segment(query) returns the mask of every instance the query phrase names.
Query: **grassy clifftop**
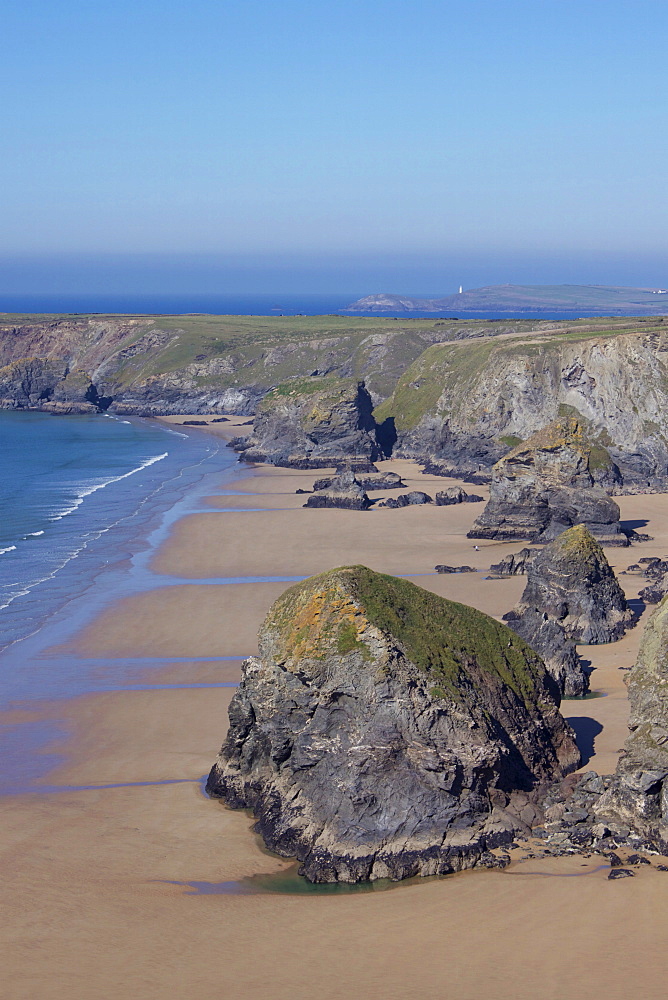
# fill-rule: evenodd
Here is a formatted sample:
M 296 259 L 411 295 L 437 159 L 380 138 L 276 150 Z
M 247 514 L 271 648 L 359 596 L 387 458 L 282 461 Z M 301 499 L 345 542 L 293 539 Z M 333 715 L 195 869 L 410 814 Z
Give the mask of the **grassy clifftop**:
M 413 431 L 425 416 L 432 414 L 438 418 L 461 417 L 464 424 L 494 422 L 493 405 L 503 405 L 502 380 L 507 376 L 515 382 L 529 372 L 537 384 L 542 380 L 551 387 L 553 396 L 561 387 L 559 381 L 563 357 L 576 354 L 580 345 L 584 352 L 616 339 L 623 341 L 643 340 L 652 349 L 665 350 L 668 337 L 668 326 L 664 327 L 662 318 L 653 319 L 578 321 L 567 324 L 543 324 L 540 329 L 524 334 L 507 334 L 494 338 L 432 344 L 401 375 L 392 394 L 377 407 L 375 415 L 379 422 L 393 416 L 399 434 Z M 578 414 L 575 406 L 559 405 L 560 411 Z M 512 435 L 506 443 L 514 444 L 525 435 Z M 572 386 L 577 389 L 576 378 Z

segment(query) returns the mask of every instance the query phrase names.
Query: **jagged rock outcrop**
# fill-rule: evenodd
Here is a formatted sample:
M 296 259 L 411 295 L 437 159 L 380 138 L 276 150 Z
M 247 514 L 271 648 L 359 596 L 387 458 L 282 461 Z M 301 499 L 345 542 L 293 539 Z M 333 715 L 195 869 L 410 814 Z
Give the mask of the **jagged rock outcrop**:
M 70 371 L 65 362 L 40 358 L 24 358 L 0 368 L 0 409 L 39 409 L 53 412 L 72 413 L 95 412 L 98 407 L 98 397 L 89 375 L 82 371 Z
M 391 497 L 377 505 L 380 507 L 385 507 L 393 509 L 397 509 L 409 506 L 429 504 L 433 503 L 433 499 L 423 491 L 415 490 L 406 494 L 402 494 L 395 498 Z
M 490 565 L 490 573 L 500 576 L 520 575 L 527 573 L 527 566 L 541 550 L 537 549 L 523 548 L 517 553 L 511 554 L 505 557 L 498 563 Z
M 596 808 L 598 818 L 614 828 L 630 830 L 642 837 L 644 842 L 663 853 L 668 852 L 668 714 L 668 599 L 664 598 L 649 618 L 642 636 L 636 662 L 627 678 L 630 707 L 629 734 L 620 757 L 612 784 L 600 799 Z
M 503 616 L 505 623 L 540 655 L 563 696 L 568 698 L 585 696 L 589 690 L 589 677 L 582 664 L 573 641 L 569 639 L 562 624 L 535 608 L 525 608 L 521 612 L 513 611 Z
M 405 487 L 405 483 L 398 474 L 390 472 L 364 474 L 355 472 L 356 478 L 360 486 L 367 492 L 386 490 L 392 490 Z M 326 489 L 330 487 L 336 477 L 324 477 L 316 480 L 313 485 L 313 490 L 318 491 Z
M 585 423 L 593 440 L 601 440 L 621 472 L 625 489 L 665 490 L 668 485 L 668 328 L 662 318 L 654 323 L 629 323 L 617 333 L 611 323 L 606 335 L 597 324 L 575 323 L 565 336 L 546 337 L 547 329 L 521 338 L 431 345 L 400 377 L 393 393 L 375 410 L 378 421 L 393 417 L 398 437 L 394 452 L 397 457 L 425 459 L 474 474 L 488 469 L 508 449 L 566 413 Z
M 563 533 L 536 555 L 527 568 L 527 584 L 515 612 L 521 614 L 528 609 L 534 609 L 561 624 L 569 638 L 576 642 L 594 644 L 617 641 L 634 622 L 633 612 L 628 608 L 623 591 L 600 546 L 584 525 L 577 525 Z
M 314 882 L 355 881 L 442 873 L 482 864 L 499 864 L 488 852 L 534 821 L 542 788 L 579 764 L 572 733 L 558 711 L 558 695 L 540 659 L 505 626 L 470 608 L 442 599 L 407 582 L 357 566 L 330 571 L 291 587 L 274 603 L 259 633 L 259 656 L 245 660 L 241 684 L 230 705 L 230 730 L 206 787 L 233 807 L 254 809 L 258 831 L 271 851 L 301 860 L 300 872 Z
M 329 486 L 310 495 L 304 507 L 315 508 L 339 508 L 353 510 L 366 510 L 372 504 L 362 486 L 351 471 L 342 473 L 331 481 Z
M 303 468 L 317 468 L 335 464 L 344 456 L 364 457 L 373 462 L 383 455 L 376 436 L 376 425 L 372 414 L 373 404 L 363 382 L 355 380 L 326 380 L 313 378 L 298 385 L 292 382 L 280 386 L 265 397 L 260 405 L 249 438 L 234 442 L 244 461 L 261 461 L 283 466 Z
M 607 451 L 588 439 L 581 423 L 573 418 L 564 418 L 549 425 L 512 450 L 493 467 L 489 502 L 468 533 L 468 537 L 515 541 L 548 541 L 572 525 L 585 524 L 596 538 L 607 545 L 628 545 L 629 541 L 621 526 L 619 507 L 599 484 L 611 485 L 618 479 L 618 472 Z
M 462 503 L 474 503 L 483 501 L 483 497 L 475 494 L 469 494 L 460 487 L 454 486 L 442 491 L 437 492 L 435 498 L 436 505 L 450 505 Z

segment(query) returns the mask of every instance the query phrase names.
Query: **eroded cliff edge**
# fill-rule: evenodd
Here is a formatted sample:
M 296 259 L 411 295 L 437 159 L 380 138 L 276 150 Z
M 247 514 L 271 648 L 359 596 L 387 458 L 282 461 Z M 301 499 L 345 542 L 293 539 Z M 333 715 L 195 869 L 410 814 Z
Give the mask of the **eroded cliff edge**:
M 480 612 L 446 600 L 404 581 L 359 566 L 337 569 L 305 581 L 287 590 L 272 607 L 259 633 L 260 656 L 245 660 L 241 685 L 230 706 L 229 734 L 209 777 L 207 790 L 233 806 L 254 809 L 258 830 L 272 851 L 301 860 L 301 872 L 313 881 L 357 881 L 451 872 L 480 864 L 498 865 L 489 848 L 511 841 L 517 830 L 527 830 L 540 814 L 540 797 L 545 788 L 578 765 L 580 757 L 571 731 L 559 713 L 559 695 L 540 658 L 513 632 Z

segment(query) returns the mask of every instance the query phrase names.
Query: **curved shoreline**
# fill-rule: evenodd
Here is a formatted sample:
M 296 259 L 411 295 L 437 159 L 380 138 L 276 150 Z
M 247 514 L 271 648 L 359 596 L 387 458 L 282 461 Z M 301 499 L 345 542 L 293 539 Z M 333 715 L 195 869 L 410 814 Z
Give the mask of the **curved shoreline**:
M 13 936 L 4 974 L 9 985 L 27 982 L 47 1000 L 112 995 L 121 999 L 179 997 L 295 1000 L 316 993 L 330 1000 L 362 995 L 432 1000 L 446 989 L 449 1000 L 491 995 L 507 1000 L 527 995 L 556 1000 L 566 992 L 602 1000 L 624 996 L 640 987 L 651 1000 L 662 995 L 668 963 L 660 943 L 665 886 L 662 874 L 648 866 L 631 879 L 611 883 L 602 869 L 583 877 L 510 879 L 488 870 L 407 887 L 401 892 L 295 897 L 280 893 L 191 897 L 183 884 L 215 884 L 286 871 L 291 864 L 259 850 L 249 817 L 201 797 L 198 781 L 212 763 L 226 728 L 225 710 L 239 674 L 241 656 L 253 652 L 257 624 L 286 582 L 248 582 L 248 578 L 305 574 L 337 555 L 339 565 L 350 555 L 383 571 L 431 572 L 415 582 L 498 615 L 513 604 L 523 579 L 484 581 L 480 575 L 433 575 L 434 562 L 469 562 L 482 569 L 516 546 L 485 542 L 476 552 L 464 535 L 476 508 L 471 505 L 362 512 L 300 509 L 304 498 L 293 492 L 318 474 L 261 467 L 236 469 L 234 478 L 201 509 L 170 524 L 147 571 L 161 573 L 161 585 L 120 598 L 59 645 L 56 655 L 64 670 L 90 669 L 118 689 L 40 704 L 36 697 L 14 717 L 41 726 L 60 725 L 67 739 L 50 743 L 62 759 L 19 795 L 2 798 L 6 904 Z M 588 767 L 609 771 L 626 732 L 626 699 L 622 668 L 632 662 L 642 625 L 616 644 L 587 648 L 595 667 L 592 686 L 608 697 L 564 704 L 565 715 L 603 724 Z M 656 541 L 613 555 L 617 568 L 668 548 L 668 518 L 662 514 L 663 496 L 621 497 L 625 516 L 648 517 Z M 410 462 L 386 464 L 432 493 L 436 478 L 424 477 Z M 549 875 L 579 875 L 580 857 L 545 861 Z M 53 661 L 39 653 L 32 664 L 46 684 Z M 640 967 L 627 956 L 646 954 L 648 940 L 654 940 L 653 964 Z M 642 581 L 621 576 L 630 597 Z M 59 794 L 40 795 L 39 786 L 60 789 Z M 512 871 L 537 865 L 514 861 Z

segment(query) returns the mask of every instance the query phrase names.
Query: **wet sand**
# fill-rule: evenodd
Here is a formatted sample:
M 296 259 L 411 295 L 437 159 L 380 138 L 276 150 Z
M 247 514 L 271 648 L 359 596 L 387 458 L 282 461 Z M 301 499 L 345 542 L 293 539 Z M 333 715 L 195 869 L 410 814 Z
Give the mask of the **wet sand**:
M 247 877 L 290 870 L 290 864 L 263 851 L 246 813 L 230 811 L 202 795 L 201 783 L 224 736 L 231 689 L 211 686 L 237 679 L 240 660 L 201 662 L 196 657 L 240 657 L 254 651 L 259 621 L 287 582 L 217 582 L 231 578 L 300 576 L 354 561 L 407 576 L 420 585 L 498 616 L 514 605 L 525 579 L 483 580 L 490 563 L 521 546 L 481 543 L 478 553 L 464 535 L 480 506 L 354 512 L 298 509 L 307 498 L 294 494 L 321 474 L 261 468 L 241 471 L 238 482 L 210 501 L 211 511 L 181 519 L 154 561 L 157 588 L 114 604 L 59 652 L 62 656 L 191 657 L 157 670 L 137 669 L 136 686 L 151 685 L 153 690 L 124 690 L 31 707 L 36 718 L 61 723 L 70 735 L 61 767 L 43 774 L 44 791 L 4 798 L 1 840 L 5 905 L 2 997 L 86 1000 L 157 998 L 369 998 L 412 1000 L 499 998 L 624 998 L 638 991 L 649 998 L 663 997 L 668 966 L 668 874 L 643 867 L 633 879 L 609 882 L 598 857 L 515 861 L 509 870 L 473 872 L 372 893 L 340 895 L 238 894 Z M 606 697 L 564 702 L 563 709 L 593 753 L 589 767 L 610 772 L 626 734 L 627 706 L 623 667 L 633 664 L 641 627 L 616 644 L 585 649 L 595 668 L 591 686 Z M 668 497 L 620 497 L 623 516 L 648 523 L 654 541 L 607 553 L 619 571 L 642 556 L 668 553 Z M 382 463 L 432 494 L 450 482 L 421 475 L 411 463 Z M 481 572 L 452 576 L 433 575 L 435 562 L 473 565 Z M 230 883 L 223 892 L 197 895 L 188 883 Z M 630 575 L 619 577 L 631 598 L 645 581 Z M 157 684 L 183 685 L 158 691 Z

